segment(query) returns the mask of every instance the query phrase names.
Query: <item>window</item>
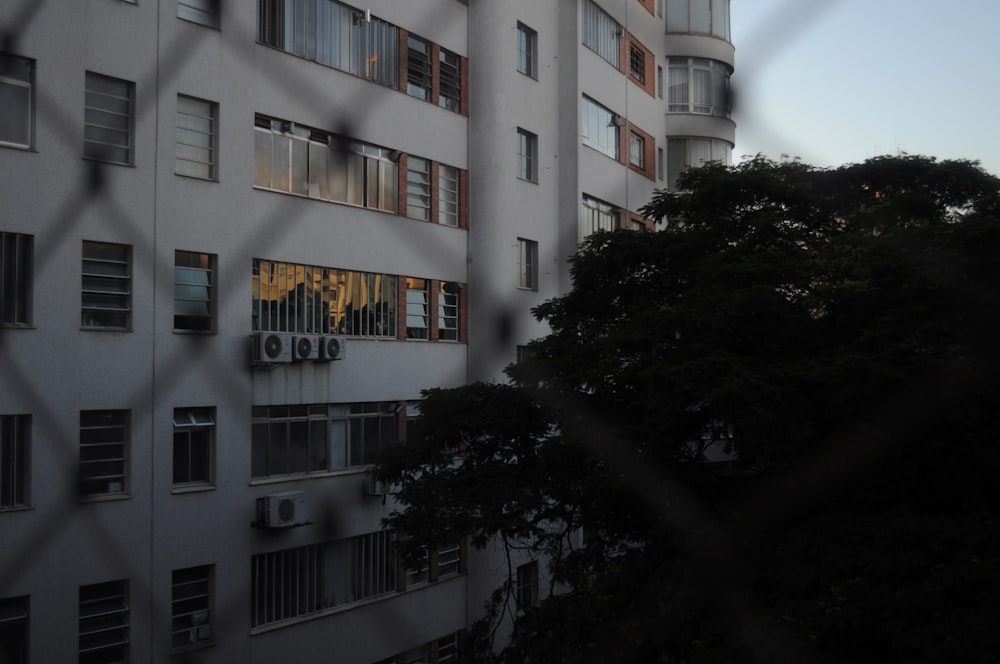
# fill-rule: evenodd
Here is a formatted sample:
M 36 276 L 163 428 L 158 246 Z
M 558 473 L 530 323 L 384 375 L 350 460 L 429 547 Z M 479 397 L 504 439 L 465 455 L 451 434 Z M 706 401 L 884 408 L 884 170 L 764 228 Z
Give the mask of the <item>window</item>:
M 31 415 L 0 415 L 0 510 L 27 506 L 29 499 L 30 460 L 29 455 L 30 427 Z
M 27 664 L 28 660 L 29 627 L 28 622 L 29 598 L 25 596 L 12 598 L 0 599 L 0 660 L 6 664 Z
M 88 241 L 83 241 L 82 293 L 82 326 L 86 328 L 111 328 L 128 329 L 131 323 L 131 247 L 125 245 Z
M 685 32 L 708 34 L 730 41 L 730 0 L 667 0 L 667 9 L 666 24 L 668 33 Z
M 254 406 L 253 411 L 252 434 L 252 477 L 257 478 L 327 472 L 370 465 L 376 462 L 381 452 L 396 445 L 399 439 L 397 409 L 401 409 L 400 402 L 362 402 L 364 403 L 273 406 Z
M 439 56 L 439 105 L 444 108 L 457 113 L 461 112 L 461 97 L 462 93 L 461 74 L 461 62 L 459 56 L 444 49 L 440 49 Z
M 178 487 L 211 485 L 214 480 L 215 423 L 214 408 L 179 408 L 174 410 L 173 421 L 174 425 L 173 442 L 173 486 Z
M 460 542 L 452 542 L 439 545 L 437 553 L 437 567 L 436 578 L 459 573 L 463 571 L 464 561 L 463 563 L 462 548 Z
M 33 236 L 23 234 L 0 232 L 0 326 L 25 326 L 31 324 L 32 316 Z
M 630 164 L 640 169 L 645 169 L 645 138 L 634 132 L 630 132 Z
M 432 69 L 431 44 L 427 41 L 411 35 L 408 39 L 407 70 L 407 94 L 426 101 L 430 99 L 432 88 Z
M 254 259 L 252 279 L 252 327 L 253 331 L 326 334 L 330 333 L 370 337 L 396 337 L 396 276 Z
M 407 156 L 407 216 L 411 218 L 426 221 L 430 221 L 431 193 L 431 164 L 428 160 L 412 156 Z
M 619 225 L 618 221 L 620 216 L 619 209 L 610 204 L 584 194 L 582 201 L 581 226 L 581 237 L 585 238 L 596 231 L 611 231 L 617 229 Z
M 459 661 L 460 632 L 455 632 L 431 641 L 422 645 L 376 663 L 377 664 L 453 664 Z
M 518 611 L 523 611 L 538 604 L 539 594 L 538 571 L 538 564 L 536 560 L 531 562 L 518 566 L 516 572 L 515 599 Z
M 133 128 L 134 83 L 86 71 L 85 85 L 84 158 L 124 165 L 133 165 Z
M 517 70 L 521 73 L 533 78 L 537 79 L 538 74 L 537 69 L 537 32 L 519 22 L 517 25 Z
M 457 283 L 441 281 L 438 296 L 438 340 L 459 341 L 459 299 L 461 287 Z
M 327 609 L 397 591 L 397 564 L 392 534 L 387 531 L 378 531 L 342 540 L 316 544 L 252 556 L 251 585 L 252 608 L 251 627 L 257 627 L 320 613 Z
M 697 58 L 673 58 L 668 60 L 668 112 L 708 114 L 718 117 L 730 117 L 729 93 L 731 69 L 721 62 Z
M 393 88 L 398 86 L 399 41 L 397 27 L 373 16 L 366 20 L 365 12 L 332 0 L 258 0 L 257 39 L 261 43 Z
M 214 611 L 213 606 L 214 565 L 207 565 L 175 570 L 172 573 L 171 618 L 171 642 L 173 651 L 181 651 L 213 644 L 212 628 Z
M 663 99 L 663 67 L 658 65 L 656 72 L 656 93 L 658 98 Z
M 78 643 L 80 664 L 102 664 L 106 662 L 129 662 L 130 620 L 129 591 L 127 579 L 90 585 L 79 586 L 79 634 Z
M 112 410 L 108 411 L 80 411 L 80 444 L 79 495 L 83 497 L 110 495 L 125 495 L 128 490 L 128 467 L 129 427 L 130 413 L 126 410 Z
M 175 255 L 174 308 L 174 331 L 211 332 L 214 328 L 215 266 L 216 256 L 209 254 L 177 250 Z
M 630 47 L 630 62 L 629 75 L 641 84 L 645 84 L 645 52 L 640 48 L 633 44 Z
M 365 207 L 395 213 L 397 204 L 397 163 L 399 152 L 313 129 L 288 121 L 273 119 L 257 115 L 255 122 L 255 187 L 301 195 L 328 201 Z
M 583 44 L 595 52 L 613 66 L 619 69 L 619 41 L 622 37 L 624 32 L 620 25 L 603 10 L 592 0 L 585 0 L 583 11 Z
M 34 131 L 34 61 L 0 52 L 0 146 L 29 148 L 33 145 Z
M 209 27 L 215 28 L 219 28 L 220 22 L 220 0 L 178 0 L 178 17 L 190 21 Z
M 618 159 L 619 153 L 619 134 L 618 127 L 622 124 L 622 120 L 608 109 L 589 98 L 584 96 L 581 104 L 582 120 L 581 124 L 583 140 L 583 144 L 593 148 L 614 159 Z
M 429 297 L 429 288 L 426 280 L 417 278 L 406 278 L 406 339 L 429 339 L 430 302 Z
M 453 166 L 440 165 L 438 174 L 439 202 L 439 223 L 443 225 L 459 227 L 459 170 Z
M 518 241 L 519 251 L 518 256 L 519 288 L 531 290 L 538 290 L 538 242 L 519 238 Z
M 215 180 L 217 176 L 216 163 L 216 140 L 217 104 L 185 95 L 177 95 L 177 116 L 175 158 L 175 174 L 205 179 Z
M 667 171 L 666 176 L 669 189 L 674 189 L 679 175 L 689 167 L 697 167 L 713 161 L 728 165 L 732 165 L 732 146 L 724 141 L 712 139 L 690 138 L 680 138 L 678 139 L 668 139 L 667 148 Z
M 536 135 L 518 127 L 517 131 L 518 145 L 517 149 L 518 161 L 518 178 L 537 183 L 538 179 L 537 168 L 537 156 L 538 148 Z
M 664 151 L 662 147 L 657 148 L 657 177 L 661 182 L 664 178 L 664 168 L 665 164 L 664 159 Z

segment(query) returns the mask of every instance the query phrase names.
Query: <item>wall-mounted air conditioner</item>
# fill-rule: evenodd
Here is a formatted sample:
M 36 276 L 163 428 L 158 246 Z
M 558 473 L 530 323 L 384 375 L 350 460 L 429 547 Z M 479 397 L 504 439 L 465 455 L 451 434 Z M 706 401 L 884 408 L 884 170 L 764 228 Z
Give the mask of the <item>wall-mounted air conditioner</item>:
M 264 527 L 273 528 L 282 528 L 308 524 L 308 505 L 305 493 L 301 491 L 289 491 L 266 495 L 261 498 L 260 515 L 260 522 Z
M 318 338 L 319 344 L 319 355 L 317 359 L 324 361 L 340 360 L 345 358 L 346 352 L 346 337 L 342 336 L 327 336 Z
M 300 334 L 292 337 L 291 346 L 292 360 L 297 361 L 315 359 L 319 359 L 319 345 L 322 338 L 315 335 L 310 335 Z
M 276 332 L 258 332 L 253 334 L 253 361 L 259 363 L 290 363 L 292 359 L 292 339 L 290 335 Z

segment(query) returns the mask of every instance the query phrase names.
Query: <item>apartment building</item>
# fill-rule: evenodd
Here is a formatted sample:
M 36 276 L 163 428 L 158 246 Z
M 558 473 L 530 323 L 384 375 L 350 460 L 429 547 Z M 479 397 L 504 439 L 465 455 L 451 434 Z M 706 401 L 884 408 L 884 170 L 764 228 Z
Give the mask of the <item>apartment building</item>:
M 490 154 L 490 159 L 475 159 L 471 183 L 474 218 L 470 277 L 478 304 L 470 309 L 471 373 L 477 380 L 502 380 L 503 372 L 529 340 L 545 334 L 545 328 L 526 313 L 533 307 L 572 288 L 568 259 L 585 237 L 596 230 L 653 228 L 638 212 L 655 190 L 673 186 L 681 170 L 711 160 L 731 163 L 736 126 L 730 117 L 729 82 L 735 57 L 729 30 L 729 0 L 514 0 L 472 3 L 470 32 L 475 36 L 470 64 L 472 110 L 469 138 L 475 154 Z
M 729 157 L 734 137 L 726 99 L 734 53 L 728 37 L 728 0 L 370 1 L 352 4 L 335 0 L 13 0 L 0 6 L 0 407 L 0 662 L 457 662 L 463 632 L 499 579 L 491 559 L 456 541 L 429 552 L 419 570 L 402 567 L 380 520 L 393 509 L 393 499 L 365 473 L 382 449 L 403 443 L 423 389 L 498 378 L 528 340 L 545 332 L 527 313 L 531 306 L 570 288 L 567 259 L 584 236 L 600 228 L 647 228 L 637 210 L 685 165 Z M 523 560 L 515 579 L 521 602 L 537 601 L 545 568 Z

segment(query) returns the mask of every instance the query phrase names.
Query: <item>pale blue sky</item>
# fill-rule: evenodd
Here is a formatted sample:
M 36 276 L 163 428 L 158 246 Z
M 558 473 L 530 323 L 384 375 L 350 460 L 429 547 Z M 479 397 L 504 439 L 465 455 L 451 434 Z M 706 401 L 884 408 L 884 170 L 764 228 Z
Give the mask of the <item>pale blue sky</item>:
M 734 158 L 761 153 L 777 160 L 783 153 L 818 166 L 833 166 L 900 151 L 937 157 L 977 159 L 989 171 L 1000 176 L 1000 5 L 1000 0 L 732 0 L 731 20 L 736 56 L 735 90 L 737 131 Z

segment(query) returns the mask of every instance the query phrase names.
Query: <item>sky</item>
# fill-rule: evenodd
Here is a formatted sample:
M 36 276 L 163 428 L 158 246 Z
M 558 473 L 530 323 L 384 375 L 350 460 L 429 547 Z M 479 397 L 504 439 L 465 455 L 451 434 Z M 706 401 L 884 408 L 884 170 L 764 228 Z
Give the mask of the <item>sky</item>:
M 978 160 L 991 174 L 1000 174 L 1000 0 L 731 0 L 732 39 L 736 49 L 734 119 L 737 123 L 734 161 L 759 153 L 777 160 L 787 155 L 817 166 L 834 166 L 862 161 L 877 155 L 908 153 L 947 159 Z

